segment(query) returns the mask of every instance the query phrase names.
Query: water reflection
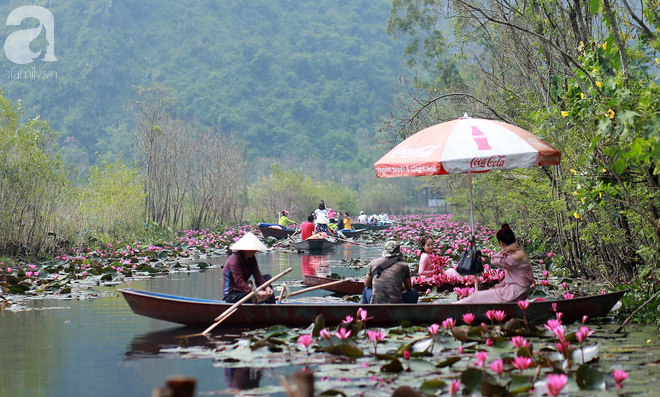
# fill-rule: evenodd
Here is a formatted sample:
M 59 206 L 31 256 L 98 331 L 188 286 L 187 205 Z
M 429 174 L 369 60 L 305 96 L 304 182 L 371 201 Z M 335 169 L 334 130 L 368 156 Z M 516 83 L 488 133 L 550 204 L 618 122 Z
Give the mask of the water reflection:
M 241 367 L 233 368 L 229 367 L 224 368 L 225 382 L 229 388 L 243 390 L 251 389 L 260 387 L 260 383 L 263 371 L 261 368 Z
M 201 332 L 204 328 L 196 327 L 176 327 L 137 335 L 132 339 L 126 350 L 125 356 L 126 360 L 138 360 L 144 358 L 154 358 L 160 356 L 165 349 L 173 349 L 179 346 L 183 343 L 178 337 Z M 213 348 L 218 344 L 204 337 L 190 338 L 185 341 L 187 347 Z
M 329 268 L 327 258 L 323 256 L 315 254 L 303 254 L 301 260 L 302 258 L 302 275 L 312 276 L 316 276 L 319 272 L 328 272 Z

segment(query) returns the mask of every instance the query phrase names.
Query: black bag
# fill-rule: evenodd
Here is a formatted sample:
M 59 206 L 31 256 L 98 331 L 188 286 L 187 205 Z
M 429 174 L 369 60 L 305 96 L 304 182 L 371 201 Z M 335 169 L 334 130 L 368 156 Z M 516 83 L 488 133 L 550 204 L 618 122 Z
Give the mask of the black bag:
M 481 255 L 481 251 L 474 248 L 469 248 L 468 250 L 464 251 L 462 255 L 458 266 L 456 269 L 459 274 L 464 275 L 474 275 L 482 273 L 484 269 Z

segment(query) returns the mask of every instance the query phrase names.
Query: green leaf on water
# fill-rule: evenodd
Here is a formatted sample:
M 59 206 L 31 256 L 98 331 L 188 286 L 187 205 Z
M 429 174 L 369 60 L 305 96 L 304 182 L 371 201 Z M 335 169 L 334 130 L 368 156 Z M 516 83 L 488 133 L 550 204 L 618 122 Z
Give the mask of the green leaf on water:
M 469 368 L 461 373 L 460 378 L 461 382 L 466 388 L 468 393 L 474 390 L 480 390 L 484 377 L 484 371 L 474 368 Z
M 445 389 L 448 385 L 444 380 L 440 379 L 432 379 L 421 384 L 419 391 L 427 395 L 432 396 L 436 395 L 436 391 L 440 389 Z
M 285 335 L 289 333 L 289 328 L 285 326 L 281 325 L 276 325 L 267 329 L 267 330 L 264 334 L 264 338 L 268 339 L 268 338 Z
M 579 388 L 583 390 L 605 390 L 605 381 L 602 373 L 598 369 L 585 365 L 581 365 L 576 372 L 576 382 Z
M 381 372 L 392 373 L 398 373 L 403 371 L 403 367 L 401 363 L 398 359 L 394 358 L 390 363 L 386 364 L 381 367 Z
M 461 356 L 453 356 L 439 362 L 436 366 L 438 368 L 450 367 L 457 362 L 461 360 Z
M 517 375 L 515 374 L 511 376 L 511 381 L 509 387 L 509 391 L 515 394 L 525 392 L 529 390 L 533 387 L 533 383 L 531 378 L 527 376 Z

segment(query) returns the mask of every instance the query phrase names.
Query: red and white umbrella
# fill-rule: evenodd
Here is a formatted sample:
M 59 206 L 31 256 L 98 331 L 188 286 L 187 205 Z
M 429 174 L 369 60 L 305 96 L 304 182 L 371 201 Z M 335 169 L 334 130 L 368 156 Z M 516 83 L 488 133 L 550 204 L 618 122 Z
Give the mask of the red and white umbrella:
M 425 128 L 404 140 L 374 164 L 377 176 L 383 178 L 391 177 L 436 175 L 468 173 L 472 230 L 474 236 L 474 212 L 472 194 L 472 173 L 493 170 L 502 170 L 559 164 L 561 156 L 559 151 L 523 129 L 506 123 L 497 121 L 465 117 Z

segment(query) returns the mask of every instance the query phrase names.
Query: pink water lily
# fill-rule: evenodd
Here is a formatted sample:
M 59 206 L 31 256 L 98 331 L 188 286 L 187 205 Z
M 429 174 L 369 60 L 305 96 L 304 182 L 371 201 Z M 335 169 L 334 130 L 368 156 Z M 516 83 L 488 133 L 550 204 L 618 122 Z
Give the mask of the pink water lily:
M 520 356 L 516 356 L 513 361 L 512 363 L 515 368 L 520 370 L 521 372 L 526 369 L 529 368 L 533 361 L 532 358 Z
M 521 300 L 517 302 L 517 303 L 521 310 L 525 311 L 528 309 L 530 302 L 526 300 Z
M 362 322 L 366 321 L 367 317 L 367 311 L 361 308 L 359 308 L 357 312 L 357 319 Z
M 502 359 L 499 359 L 494 361 L 489 364 L 489 368 L 495 372 L 499 375 L 501 375 L 504 370 L 504 363 Z
M 530 342 L 526 340 L 523 336 L 514 336 L 513 338 L 512 336 L 510 343 L 514 346 L 519 349 L 522 348 L 529 348 L 530 346 Z
M 335 333 L 334 335 L 338 337 L 339 339 L 344 340 L 350 337 L 352 331 L 340 327 Z
M 622 382 L 625 380 L 629 377 L 628 373 L 624 370 L 618 369 L 614 369 L 612 373 L 614 379 L 616 384 L 615 387 L 618 388 L 622 387 Z
M 312 339 L 312 334 L 302 334 L 304 335 L 300 335 L 297 342 L 306 349 L 308 354 L 309 354 L 309 346 L 316 340 Z
M 440 327 L 439 325 L 434 323 L 434 324 L 430 325 L 432 326 L 427 327 L 428 332 L 432 335 L 434 336 L 437 335 L 438 332 Z
M 472 313 L 467 313 L 462 316 L 463 321 L 469 326 L 474 320 L 475 319 L 475 315 Z
M 594 331 L 590 331 L 588 327 L 586 326 L 582 326 L 579 331 L 576 332 L 575 335 L 579 343 L 583 343 L 586 339 L 594 333 Z
M 571 293 L 568 292 L 563 295 L 564 300 L 565 299 L 571 299 L 575 296 Z
M 459 380 L 453 380 L 450 385 L 449 389 L 449 393 L 452 395 L 456 395 L 460 389 L 461 383 Z
M 568 382 L 568 377 L 564 374 L 549 374 L 546 379 L 546 387 L 549 395 L 555 397 L 559 395 Z
M 452 318 L 446 318 L 442 323 L 442 327 L 448 330 L 450 330 L 454 327 L 456 323 L 454 319 Z
M 320 337 L 323 339 L 329 340 L 331 338 L 331 334 L 328 330 L 324 328 L 319 333 Z
M 483 352 L 478 352 L 476 355 L 476 359 L 473 363 L 479 367 L 482 367 L 487 359 L 488 354 L 487 353 L 482 351 Z

